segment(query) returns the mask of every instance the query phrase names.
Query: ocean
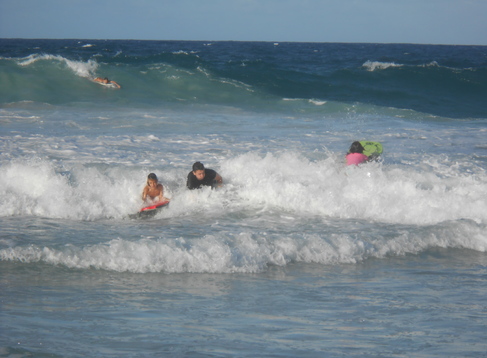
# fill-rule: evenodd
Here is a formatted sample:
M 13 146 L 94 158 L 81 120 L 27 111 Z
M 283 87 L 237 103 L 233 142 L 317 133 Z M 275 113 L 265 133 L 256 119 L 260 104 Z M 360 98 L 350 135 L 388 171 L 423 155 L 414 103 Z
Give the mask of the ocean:
M 0 357 L 487 357 L 487 47 L 398 44 L 63 40 L 0 39 Z M 141 194 L 149 173 L 156 173 L 172 203 L 150 219 L 132 219 L 142 206 Z M 354 140 L 380 141 L 385 151 L 377 162 L 346 167 L 344 157 Z M 223 176 L 223 187 L 189 191 L 185 180 L 196 160 Z M 103 76 L 121 85 L 120 89 L 103 86 L 91 80 Z

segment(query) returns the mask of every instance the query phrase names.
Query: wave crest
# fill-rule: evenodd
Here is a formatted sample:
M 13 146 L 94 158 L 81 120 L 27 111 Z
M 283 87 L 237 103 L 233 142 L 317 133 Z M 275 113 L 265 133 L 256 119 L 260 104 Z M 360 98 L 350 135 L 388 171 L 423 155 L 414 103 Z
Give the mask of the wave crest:
M 395 62 L 387 62 L 371 61 L 367 61 L 361 66 L 366 68 L 367 70 L 372 72 L 376 70 L 384 70 L 390 68 L 402 67 L 404 65 L 393 63 Z
M 98 67 L 98 63 L 91 59 L 85 62 L 79 61 L 70 60 L 64 57 L 59 55 L 41 54 L 32 54 L 28 56 L 17 61 L 20 66 L 29 66 L 39 61 L 47 61 L 58 62 L 63 63 L 78 76 L 83 77 L 93 77 Z

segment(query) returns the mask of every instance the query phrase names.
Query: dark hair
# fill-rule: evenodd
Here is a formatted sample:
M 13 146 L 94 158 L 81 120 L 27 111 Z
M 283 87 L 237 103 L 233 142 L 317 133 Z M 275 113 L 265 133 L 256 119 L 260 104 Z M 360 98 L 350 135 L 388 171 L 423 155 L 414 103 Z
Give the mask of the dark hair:
M 349 153 L 363 153 L 364 149 L 364 148 L 359 141 L 354 141 L 351 146 L 349 150 Z
M 195 162 L 192 167 L 193 171 L 193 172 L 199 170 L 204 170 L 205 168 L 203 164 L 204 163 L 199 162 Z
M 156 175 L 157 174 L 151 173 L 149 174 L 147 179 L 149 180 L 152 179 L 150 180 L 154 180 L 158 181 L 158 179 Z

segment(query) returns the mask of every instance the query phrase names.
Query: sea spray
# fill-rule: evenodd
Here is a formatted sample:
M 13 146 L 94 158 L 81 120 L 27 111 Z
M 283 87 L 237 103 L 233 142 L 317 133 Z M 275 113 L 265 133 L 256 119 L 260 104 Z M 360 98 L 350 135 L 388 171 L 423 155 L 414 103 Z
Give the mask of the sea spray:
M 299 357 L 368 355 L 373 356 L 483 356 L 487 350 L 485 332 L 486 202 L 487 181 L 485 46 L 461 46 L 289 43 L 0 39 L 0 333 L 0 355 L 9 356 L 206 356 Z M 156 173 L 172 202 L 149 219 L 131 219 L 144 204 L 141 195 L 148 173 Z M 345 155 L 354 140 L 380 141 L 385 149 L 379 161 L 352 167 L 345 166 Z M 217 189 L 187 190 L 186 178 L 196 160 L 222 175 L 224 185 Z M 111 78 L 123 86 L 119 91 L 91 82 L 91 75 Z

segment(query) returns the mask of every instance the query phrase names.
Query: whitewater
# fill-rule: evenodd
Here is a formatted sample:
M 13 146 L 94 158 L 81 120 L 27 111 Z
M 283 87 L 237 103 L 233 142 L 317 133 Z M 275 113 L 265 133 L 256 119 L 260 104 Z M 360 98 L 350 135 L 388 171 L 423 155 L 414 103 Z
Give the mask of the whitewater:
M 76 40 L 1 40 L 0 51 L 0 357 L 115 357 L 379 357 L 486 356 L 487 228 L 487 111 L 487 48 L 480 46 L 467 46 Z M 148 173 L 156 173 L 172 203 L 147 220 L 130 218 L 142 207 L 141 195 Z M 346 168 L 344 157 L 354 139 L 379 141 L 385 149 L 379 161 Z M 224 186 L 191 191 L 186 188 L 186 177 L 196 160 L 222 175 Z M 96 77 L 106 77 L 120 84 L 122 89 L 108 88 L 92 81 Z

